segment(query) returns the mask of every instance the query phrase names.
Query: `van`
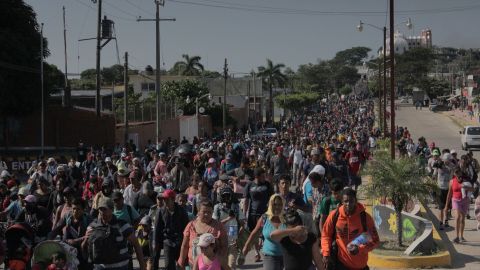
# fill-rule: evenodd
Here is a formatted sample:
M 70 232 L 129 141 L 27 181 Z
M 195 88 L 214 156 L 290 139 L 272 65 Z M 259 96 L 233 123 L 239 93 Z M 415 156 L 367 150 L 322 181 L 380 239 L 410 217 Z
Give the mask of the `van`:
M 468 150 L 469 148 L 480 147 L 480 126 L 465 126 L 463 130 L 461 132 L 460 130 L 462 149 L 464 150 Z

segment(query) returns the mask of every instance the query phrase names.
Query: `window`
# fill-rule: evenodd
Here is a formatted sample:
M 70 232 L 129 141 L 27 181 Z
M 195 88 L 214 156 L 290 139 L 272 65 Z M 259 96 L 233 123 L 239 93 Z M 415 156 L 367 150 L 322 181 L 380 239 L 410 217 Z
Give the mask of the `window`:
M 141 83 L 141 91 L 148 91 L 148 83 Z
M 470 135 L 480 135 L 480 127 L 469 127 L 467 130 L 467 134 Z
M 155 91 L 155 83 L 149 83 L 148 87 L 149 89 L 149 91 Z

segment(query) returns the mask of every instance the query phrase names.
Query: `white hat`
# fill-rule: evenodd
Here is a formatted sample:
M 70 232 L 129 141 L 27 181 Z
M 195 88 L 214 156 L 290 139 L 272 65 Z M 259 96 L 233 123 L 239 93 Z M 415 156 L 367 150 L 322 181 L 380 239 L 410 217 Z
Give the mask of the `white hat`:
M 309 174 L 309 175 L 314 172 L 315 172 L 321 175 L 325 175 L 325 168 L 321 165 L 316 165 L 311 171 Z
M 18 195 L 22 195 L 24 196 L 28 194 L 26 187 L 21 187 L 18 192 Z
M 210 245 L 215 243 L 215 237 L 210 233 L 204 233 L 199 237 L 198 246 L 202 247 L 206 247 L 210 246 Z
M 3 170 L 0 175 L 1 178 L 11 177 L 11 175 L 7 170 Z
M 451 154 L 447 153 L 444 153 L 443 157 L 442 155 L 442 161 L 445 161 L 453 159 L 452 158 Z
M 451 148 L 450 153 L 453 154 L 457 153 L 453 148 L 452 150 Z
M 112 162 L 111 157 L 106 157 L 105 160 L 105 162 Z

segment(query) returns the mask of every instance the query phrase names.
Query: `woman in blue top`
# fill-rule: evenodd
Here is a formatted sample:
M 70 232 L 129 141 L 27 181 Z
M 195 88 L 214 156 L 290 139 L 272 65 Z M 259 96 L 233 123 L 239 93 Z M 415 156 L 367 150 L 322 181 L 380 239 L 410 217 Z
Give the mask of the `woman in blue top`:
M 246 242 L 242 252 L 246 256 L 253 242 L 257 241 L 261 233 L 264 238 L 264 241 L 262 251 L 264 255 L 264 260 L 263 265 L 265 270 L 274 270 L 283 269 L 283 256 L 281 246 L 278 242 L 273 241 L 270 236 L 273 231 L 278 230 L 287 229 L 284 220 L 284 208 L 285 202 L 281 195 L 277 194 L 273 194 L 269 199 L 267 212 L 259 219 L 254 229 Z

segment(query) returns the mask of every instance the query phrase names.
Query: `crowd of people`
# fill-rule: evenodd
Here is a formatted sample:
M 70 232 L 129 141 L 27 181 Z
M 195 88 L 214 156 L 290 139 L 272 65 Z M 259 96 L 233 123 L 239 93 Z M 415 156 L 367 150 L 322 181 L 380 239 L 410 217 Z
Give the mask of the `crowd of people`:
M 7 243 L 3 253 L 7 269 L 22 269 L 22 262 L 31 265 L 33 249 L 46 241 L 60 239 L 75 249 L 79 269 L 133 269 L 135 259 L 141 269 L 159 269 L 161 264 L 166 269 L 234 269 L 245 263 L 245 255 L 254 251 L 255 260 L 262 263 L 265 270 L 293 269 L 367 269 L 368 252 L 378 245 L 379 239 L 373 220 L 356 198 L 356 191 L 361 182 L 359 172 L 371 155 L 380 132 L 374 126 L 375 117 L 371 101 L 353 97 L 342 99 L 332 99 L 300 114 L 293 115 L 284 121 L 276 136 L 256 136 L 239 132 L 216 138 L 196 138 L 192 143 L 184 139 L 178 146 L 171 140 L 162 141 L 159 145 L 148 145 L 141 152 L 132 143 L 111 150 L 88 148 L 80 143 L 76 157 L 61 165 L 54 158 L 40 159 L 28 172 L 28 182 L 19 181 L 6 170 L 2 172 L 0 182 L 1 218 L 8 224 L 20 224 L 33 233 L 31 238 L 25 237 L 14 243 Z M 55 252 L 52 257 L 33 263 L 32 269 L 69 269 L 69 254 Z
M 417 143 L 414 142 L 407 128 L 399 127 L 397 130 L 397 138 L 400 155 L 417 158 L 419 163 L 424 166 L 429 176 L 435 180 L 438 186 L 438 191 L 431 195 L 439 210 L 438 221 L 439 219 L 438 229 L 443 230 L 452 226 L 455 228 L 456 236 L 453 240 L 454 244 L 468 241 L 464 238 L 465 220 L 474 217 L 477 219 L 477 224 L 476 229 L 480 231 L 480 197 L 478 196 L 480 183 L 478 176 L 480 169 L 480 165 L 478 161 L 474 156 L 471 150 L 465 154 L 460 156 L 454 149 L 445 148 L 441 149 L 435 142 L 428 143 L 425 137 L 420 137 Z M 452 219 L 452 209 L 456 212 L 454 224 L 449 224 L 449 219 Z M 470 204 L 474 204 L 475 214 L 470 215 Z

